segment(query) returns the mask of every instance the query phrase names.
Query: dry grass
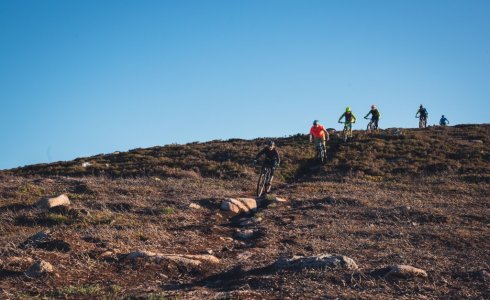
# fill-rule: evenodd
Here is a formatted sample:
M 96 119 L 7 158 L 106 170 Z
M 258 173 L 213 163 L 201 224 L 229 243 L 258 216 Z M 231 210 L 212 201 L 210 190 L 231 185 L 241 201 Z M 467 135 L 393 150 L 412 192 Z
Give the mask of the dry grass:
M 289 199 L 288 203 L 268 206 L 257 213 L 263 220 L 253 226 L 258 236 L 248 242 L 233 239 L 238 220 L 218 210 L 223 197 L 251 196 L 256 178 L 247 165 L 248 155 L 257 149 L 257 142 L 231 141 L 222 152 L 195 151 L 197 168 L 191 176 L 139 176 L 135 178 L 83 177 L 43 175 L 40 165 L 0 176 L 0 295 L 4 298 L 51 298 L 91 299 L 99 297 L 118 298 L 129 296 L 146 299 L 181 298 L 242 298 L 266 299 L 277 298 L 355 298 L 378 299 L 463 298 L 490 299 L 489 280 L 482 271 L 490 269 L 490 220 L 488 148 L 469 139 L 488 141 L 488 126 L 432 130 L 425 135 L 418 131 L 408 132 L 409 138 L 388 135 L 358 137 L 358 141 L 332 151 L 332 159 L 326 167 L 316 168 L 306 157 L 313 153 L 293 149 L 303 137 L 293 137 L 281 141 L 285 159 L 283 172 L 294 175 L 284 176 L 274 187 L 274 193 Z M 340 270 L 302 270 L 275 271 L 266 268 L 281 256 L 312 255 L 321 253 L 339 253 L 353 258 L 362 269 L 353 273 Z M 161 253 L 204 254 L 211 252 L 221 259 L 220 265 L 191 270 L 174 265 L 147 261 L 126 262 L 123 255 L 135 250 L 147 250 Z M 426 279 L 391 281 L 377 276 L 375 270 L 393 264 L 409 264 L 426 270 L 430 276 Z M 69 193 L 74 210 L 41 211 L 33 206 L 39 196 Z M 59 247 L 20 247 L 27 238 L 44 229 L 52 229 L 52 239 L 70 244 L 69 252 Z M 207 157 L 216 157 L 216 161 L 237 158 L 240 166 L 225 165 L 224 174 L 235 168 L 240 171 L 233 176 L 204 173 L 198 162 L 205 164 Z M 42 259 L 52 263 L 57 273 L 40 279 L 28 279 L 22 274 L 32 261 Z M 181 147 L 173 146 L 172 155 L 154 155 L 176 170 L 182 153 L 202 145 Z M 439 153 L 420 149 L 429 140 L 445 141 L 446 135 L 460 139 Z M 427 161 L 448 162 L 449 167 L 438 177 L 438 172 L 424 166 Z M 395 170 L 406 166 L 412 160 L 419 176 L 406 176 L 409 171 L 399 174 Z M 145 155 L 158 150 L 136 150 L 140 161 L 146 160 Z M 354 170 L 343 170 L 346 157 L 354 157 L 349 163 Z M 419 151 L 428 151 L 424 161 L 418 159 Z M 453 153 L 469 159 L 451 160 Z M 198 203 L 202 209 L 189 209 L 191 203 Z M 65 170 L 54 164 L 50 170 Z M 370 152 L 363 160 L 360 153 Z M 398 152 L 397 162 L 391 162 Z M 132 154 L 118 154 L 126 158 Z

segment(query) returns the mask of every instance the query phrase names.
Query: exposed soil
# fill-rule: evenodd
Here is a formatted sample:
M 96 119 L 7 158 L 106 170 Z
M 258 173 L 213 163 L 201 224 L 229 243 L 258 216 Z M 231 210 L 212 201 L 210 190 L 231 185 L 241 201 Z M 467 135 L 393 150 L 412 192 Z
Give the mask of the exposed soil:
M 403 138 L 390 131 L 369 135 L 358 132 L 354 142 L 347 144 L 332 141 L 329 161 L 324 167 L 311 160 L 315 150 L 298 136 L 278 140 L 284 160 L 272 193 L 289 200 L 261 207 L 254 215 L 259 221 L 247 226 L 256 233 L 252 239 L 237 239 L 235 234 L 242 220 L 253 216 L 232 216 L 220 210 L 221 201 L 228 197 L 253 196 L 256 175 L 250 163 L 262 140 L 218 142 L 137 150 L 128 153 L 114 154 L 49 165 L 39 165 L 0 173 L 0 298 L 16 299 L 43 297 L 78 299 L 108 298 L 259 299 L 309 299 L 313 298 L 372 299 L 490 299 L 490 212 L 489 191 L 490 179 L 489 124 L 421 130 L 404 130 Z M 352 258 L 360 268 L 356 271 L 337 269 L 298 269 L 278 270 L 272 267 L 278 258 L 299 255 L 311 256 L 325 253 L 338 254 Z M 169 254 L 212 254 L 221 260 L 219 264 L 205 264 L 197 268 L 145 259 L 126 260 L 124 255 L 137 250 Z M 402 264 L 427 270 L 428 278 L 400 279 L 385 279 L 386 267 Z M 47 211 L 36 208 L 34 204 L 40 197 L 57 195 L 66 193 L 72 202 L 71 208 Z M 52 264 L 55 272 L 40 278 L 28 278 L 23 273 L 33 262 L 42 259 Z M 32 246 L 25 246 L 28 238 L 45 229 L 51 229 L 50 238 Z M 87 160 L 98 166 L 88 171 L 79 165 Z M 189 208 L 191 203 L 197 204 L 202 208 Z

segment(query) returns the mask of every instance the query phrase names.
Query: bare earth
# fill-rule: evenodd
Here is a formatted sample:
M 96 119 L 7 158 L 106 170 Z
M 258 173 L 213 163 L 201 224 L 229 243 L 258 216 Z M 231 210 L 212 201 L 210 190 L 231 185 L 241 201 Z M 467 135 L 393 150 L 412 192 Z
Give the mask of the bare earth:
M 274 203 L 266 199 L 256 213 L 235 216 L 220 210 L 221 201 L 229 197 L 252 197 L 257 176 L 249 162 L 263 141 L 232 141 L 176 146 L 169 155 L 166 148 L 136 151 L 132 157 L 118 158 L 116 154 L 73 161 L 0 172 L 0 299 L 48 298 L 91 299 L 95 298 L 176 299 L 394 299 L 490 299 L 490 186 L 489 125 L 475 125 L 470 127 L 405 131 L 403 139 L 388 131 L 373 137 L 358 133 L 354 142 L 348 146 L 335 140 L 330 143 L 329 161 L 326 166 L 319 166 L 310 158 L 315 154 L 302 135 L 278 140 L 284 160 L 272 194 L 288 199 L 283 203 Z M 277 269 L 273 264 L 281 258 L 327 254 L 347 255 L 360 267 L 356 270 L 339 267 Z M 214 255 L 220 262 L 205 261 L 198 265 L 148 257 L 127 259 L 135 251 L 147 251 L 168 255 Z M 425 270 L 429 277 L 386 278 L 383 268 L 395 265 L 409 265 Z M 73 204 L 68 208 L 42 209 L 34 205 L 41 197 L 67 194 Z M 27 277 L 24 272 L 37 260 L 49 262 L 55 271 L 38 277 Z M 41 230 L 51 230 L 49 242 L 29 245 L 24 242 Z M 177 163 L 187 147 L 192 147 L 191 157 L 200 157 L 199 161 Z M 238 239 L 236 231 L 253 229 L 253 238 Z M 99 166 L 87 171 L 79 167 L 83 160 Z M 439 146 L 451 143 L 446 150 Z M 248 226 L 239 224 L 250 219 Z

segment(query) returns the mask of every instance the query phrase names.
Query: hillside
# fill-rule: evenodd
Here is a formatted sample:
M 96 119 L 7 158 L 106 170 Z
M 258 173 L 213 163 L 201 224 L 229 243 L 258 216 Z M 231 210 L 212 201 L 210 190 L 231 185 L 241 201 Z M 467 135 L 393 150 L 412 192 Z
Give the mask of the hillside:
M 463 125 L 453 127 L 434 127 L 426 129 L 392 129 L 373 134 L 357 131 L 353 142 L 343 143 L 334 136 L 329 144 L 327 165 L 319 166 L 313 159 L 314 151 L 305 134 L 276 139 L 283 161 L 271 195 L 261 200 L 257 211 L 235 215 L 219 209 L 226 198 L 252 197 L 258 170 L 251 163 L 266 139 L 217 141 L 141 149 L 77 159 L 72 161 L 29 166 L 0 172 L 0 297 L 4 299 L 46 298 L 91 299 L 95 298 L 170 299 L 307 299 L 315 298 L 370 299 L 490 299 L 490 197 L 490 125 Z M 295 264 L 288 260 L 296 256 L 313 257 L 318 264 L 323 254 L 337 254 L 335 264 L 321 267 Z M 389 266 L 410 265 L 426 271 L 426 276 L 388 277 Z M 56 196 L 66 194 L 72 205 L 48 209 L 35 205 L 40 198 Z M 25 271 L 38 259 L 50 263 L 54 270 L 40 277 L 26 276 Z M 284 202 L 275 201 L 277 196 L 288 200 Z
M 354 142 L 342 143 L 335 133 L 328 145 L 329 164 L 312 174 L 310 169 L 316 165 L 311 159 L 314 155 L 314 148 L 309 144 L 307 135 L 297 135 L 286 138 L 275 139 L 283 157 L 283 161 L 280 173 L 283 180 L 290 182 L 300 179 L 304 176 L 344 175 L 393 177 L 401 175 L 438 174 L 462 175 L 466 179 L 487 180 L 490 157 L 487 146 L 490 133 L 490 125 L 462 125 L 454 127 L 434 127 L 424 130 L 413 129 L 409 130 L 399 129 L 384 130 L 377 134 L 367 134 L 363 131 L 354 132 Z M 128 178 L 154 176 L 161 177 L 198 177 L 230 179 L 254 176 L 253 158 L 268 139 L 257 139 L 252 141 L 241 140 L 217 141 L 141 149 L 135 149 L 128 152 L 109 154 L 77 159 L 67 162 L 36 165 L 15 169 L 10 172 L 15 175 L 72 176 L 106 176 L 112 178 Z

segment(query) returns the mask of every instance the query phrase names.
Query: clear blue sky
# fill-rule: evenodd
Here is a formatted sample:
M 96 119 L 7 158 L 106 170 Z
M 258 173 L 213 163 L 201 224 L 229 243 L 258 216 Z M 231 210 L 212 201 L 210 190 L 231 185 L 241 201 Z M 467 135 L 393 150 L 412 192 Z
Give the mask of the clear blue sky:
M 431 125 L 444 113 L 452 123 L 488 123 L 490 108 L 490 0 L 350 1 L 223 0 L 93 1 L 30 1 L 0 0 L 0 169 L 36 163 L 49 162 L 140 147 L 217 139 L 283 136 L 308 131 L 312 121 L 317 118 L 327 127 L 340 127 L 336 121 L 348 104 L 361 120 L 356 128 L 366 127 L 363 117 L 371 104 L 377 104 L 382 114 L 381 127 L 416 127 L 417 121 L 414 116 L 419 104 L 424 103 L 429 111 Z

